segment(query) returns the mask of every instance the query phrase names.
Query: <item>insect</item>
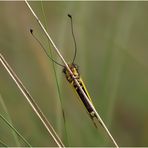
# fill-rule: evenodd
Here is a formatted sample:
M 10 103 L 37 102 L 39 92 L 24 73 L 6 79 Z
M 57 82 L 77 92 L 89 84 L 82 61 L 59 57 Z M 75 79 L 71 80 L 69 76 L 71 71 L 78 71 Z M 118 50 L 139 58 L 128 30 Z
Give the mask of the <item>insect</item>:
M 58 65 L 63 67 L 63 72 L 68 82 L 71 84 L 78 96 L 80 101 L 81 101 L 87 111 L 95 126 L 96 127 L 97 127 L 95 122 L 94 120 L 95 116 L 97 119 L 97 117 L 93 109 L 88 102 L 85 97 L 81 90 L 77 85 L 74 80 L 74 79 L 78 79 L 77 80 L 80 86 L 91 103 L 92 103 L 92 102 L 91 98 L 83 81 L 81 77 L 79 72 L 78 67 L 74 62 L 76 57 L 77 51 L 77 47 L 75 38 L 73 28 L 72 16 L 69 13 L 68 16 L 70 18 L 71 22 L 71 28 L 72 36 L 74 41 L 75 51 L 73 60 L 71 64 L 68 64 L 69 67 L 73 74 L 74 78 L 72 76 L 69 72 L 67 68 L 63 65 L 59 63 L 49 56 L 49 55 L 46 50 L 41 43 L 36 37 L 35 35 L 34 37 L 33 31 L 31 28 L 30 31 L 33 36 L 42 47 L 44 50 L 47 56 L 54 62 Z
M 63 62 L 65 66 L 57 62 L 49 56 L 47 52 L 43 46 L 39 41 L 33 34 L 33 30 L 31 29 L 30 31 L 31 33 L 34 37 L 40 44 L 43 48 L 47 56 L 54 62 L 59 65 L 63 67 L 63 71 L 68 81 L 75 89 L 81 101 L 84 105 L 96 127 L 97 127 L 95 121 L 95 116 L 98 122 L 99 122 L 106 132 L 110 138 L 111 140 L 117 148 L 119 148 L 118 144 L 116 142 L 106 126 L 92 103 L 91 99 L 83 82 L 81 78 L 77 68 L 74 62 L 76 55 L 77 48 L 75 38 L 74 39 L 73 26 L 72 19 L 71 15 L 67 15 L 71 18 L 71 25 L 72 35 L 74 40 L 75 46 L 75 52 L 72 64 L 69 64 L 69 67 L 68 65 L 63 57 L 54 43 L 50 36 L 33 10 L 27 1 L 25 0 L 26 3 L 31 12 L 40 26 L 43 31 L 50 42 L 52 46 Z

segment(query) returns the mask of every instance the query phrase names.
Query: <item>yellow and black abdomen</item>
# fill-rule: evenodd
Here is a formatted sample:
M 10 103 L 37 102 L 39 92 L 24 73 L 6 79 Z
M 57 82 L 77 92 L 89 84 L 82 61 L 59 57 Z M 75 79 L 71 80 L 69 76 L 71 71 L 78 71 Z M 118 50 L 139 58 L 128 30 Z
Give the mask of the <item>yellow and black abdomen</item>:
M 93 110 L 91 106 L 90 106 L 88 102 L 85 98 L 83 94 L 78 86 L 74 84 L 73 87 L 74 85 L 75 89 L 79 96 L 84 105 L 87 110 L 89 114 L 92 114 Z M 80 77 L 80 81 L 78 81 L 84 92 L 91 102 L 90 96 L 88 94 L 86 89 L 85 88 L 87 87 L 85 87 L 83 82 L 81 78 Z M 74 81 L 74 83 L 75 83 L 75 82 Z

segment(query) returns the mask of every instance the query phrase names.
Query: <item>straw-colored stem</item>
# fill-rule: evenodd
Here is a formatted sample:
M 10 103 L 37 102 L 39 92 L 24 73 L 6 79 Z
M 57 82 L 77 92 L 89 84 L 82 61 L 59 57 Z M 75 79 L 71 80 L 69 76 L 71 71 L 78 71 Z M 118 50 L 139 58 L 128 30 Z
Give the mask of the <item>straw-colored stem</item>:
M 32 108 L 43 124 L 49 133 L 52 137 L 56 144 L 60 147 L 64 147 L 64 145 L 58 136 L 54 129 L 49 122 L 39 107 L 36 103 L 33 98 L 23 84 L 15 73 L 5 59 L 2 55 L 1 53 L 0 55 L 0 60 L 2 64 L 7 71 L 18 87 L 19 89 L 25 97 Z
M 42 24 L 41 22 L 33 10 L 30 5 L 27 1 L 28 0 L 25 0 L 25 2 L 28 7 L 35 18 L 39 24 L 41 28 L 42 29 L 49 40 L 51 44 L 54 48 L 53 48 L 59 56 L 67 69 L 72 77 L 76 84 L 79 88 L 84 96 L 88 103 L 91 107 L 95 113 L 95 114 L 97 117 L 102 126 L 105 130 L 112 141 L 117 148 L 119 147 L 118 145 L 111 134 L 106 126 L 100 116 L 91 102 L 88 98 L 87 96 L 80 85 L 70 69 L 67 63 L 61 54 L 59 50 L 53 41 L 43 25 Z

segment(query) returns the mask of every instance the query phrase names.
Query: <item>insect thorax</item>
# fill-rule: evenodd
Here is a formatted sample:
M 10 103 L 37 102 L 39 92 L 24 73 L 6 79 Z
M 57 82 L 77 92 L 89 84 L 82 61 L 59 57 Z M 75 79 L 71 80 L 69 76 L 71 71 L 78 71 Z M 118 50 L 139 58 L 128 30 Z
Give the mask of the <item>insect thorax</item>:
M 72 63 L 73 64 L 68 64 L 69 67 L 73 74 L 75 78 L 79 79 L 80 75 L 78 71 L 78 69 L 77 65 Z M 73 78 L 65 66 L 63 69 L 63 73 L 65 74 L 66 78 L 69 82 L 70 83 L 74 82 L 73 81 Z

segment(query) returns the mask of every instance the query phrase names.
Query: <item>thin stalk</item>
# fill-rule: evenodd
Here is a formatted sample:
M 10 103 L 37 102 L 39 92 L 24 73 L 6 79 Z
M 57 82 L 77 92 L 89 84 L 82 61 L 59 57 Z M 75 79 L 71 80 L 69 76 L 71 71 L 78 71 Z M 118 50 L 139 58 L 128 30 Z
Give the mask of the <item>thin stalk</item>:
M 3 117 L 0 113 L 0 118 L 14 131 L 22 140 L 23 141 L 27 144 L 28 147 L 32 147 L 27 141 L 18 131 L 14 126 L 11 126 L 13 125 L 4 118 L 6 117 Z
M 5 104 L 4 99 L 3 100 L 1 93 L 0 95 L 0 103 L 5 113 L 6 113 L 7 121 L 9 121 L 10 124 L 13 125 L 12 121 L 7 108 Z M 16 144 L 19 148 L 20 144 L 18 138 L 15 132 L 12 130 L 12 134 L 16 143 Z
M 34 111 L 35 113 L 39 118 L 47 130 L 48 132 L 52 137 L 55 142 L 58 146 L 59 147 L 64 147 L 64 145 L 57 134 L 54 129 L 49 122 L 46 117 L 41 110 L 34 100 L 32 96 L 31 96 L 29 92 L 25 87 L 21 81 L 12 69 L 5 59 L 2 55 L 1 53 L 0 55 L 0 60 L 2 64 L 9 74 L 18 87 L 19 89 L 25 97 L 28 102 Z
M 89 99 L 86 95 L 82 88 L 73 74 L 69 67 L 67 63 L 61 54 L 59 50 L 53 41 L 43 25 L 42 24 L 41 22 L 33 10 L 30 5 L 27 1 L 28 0 L 25 0 L 25 2 L 28 7 L 38 23 L 45 34 L 49 40 L 51 44 L 53 47 L 53 48 L 61 59 L 63 63 L 69 72 L 76 84 L 79 88 L 87 101 L 89 105 L 90 105 L 94 112 L 97 117 L 97 118 L 106 132 L 110 138 L 111 140 L 117 148 L 119 147 L 118 145 L 111 134 L 103 121 L 93 105 Z
M 1 146 L 4 147 L 8 147 L 6 143 L 4 143 L 0 138 L 0 148 Z
M 58 81 L 57 74 L 55 69 L 55 65 L 53 61 L 52 60 L 52 65 L 55 76 L 55 78 L 57 89 L 60 102 L 61 106 L 62 116 L 63 114 L 64 127 L 65 133 L 67 144 L 67 146 L 69 146 L 68 135 L 66 123 L 66 119 L 65 112 L 63 106 L 63 104 L 61 96 L 60 89 Z M 47 22 L 45 13 L 43 3 L 43 1 L 41 0 L 41 6 L 43 14 L 45 25 L 46 30 L 47 28 Z M 49 53 L 50 51 L 51 59 L 52 57 L 52 53 L 50 49 L 50 44 L 48 39 Z

